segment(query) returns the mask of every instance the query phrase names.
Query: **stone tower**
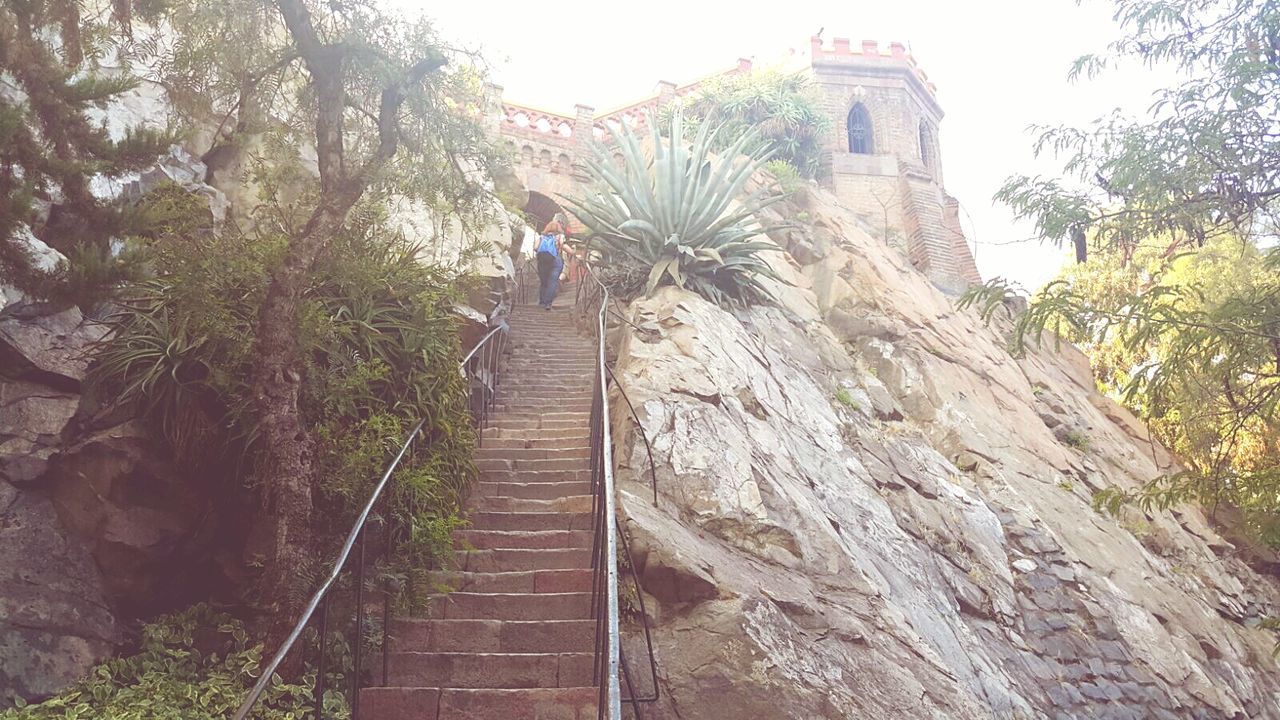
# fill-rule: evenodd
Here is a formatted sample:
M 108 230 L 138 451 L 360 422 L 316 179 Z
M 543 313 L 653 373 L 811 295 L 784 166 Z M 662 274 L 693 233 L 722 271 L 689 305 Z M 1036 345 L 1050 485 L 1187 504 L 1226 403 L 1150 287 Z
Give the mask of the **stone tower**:
M 846 206 L 862 214 L 874 232 L 900 251 L 939 288 L 955 295 L 981 280 L 959 223 L 959 203 L 945 191 L 938 129 L 944 114 L 935 96 L 935 88 L 901 43 L 891 43 L 885 52 L 875 41 L 864 41 L 855 49 L 847 39 L 836 38 L 829 48 L 817 37 L 811 39 L 808 63 L 799 52 L 790 57 L 803 63 L 793 71 L 811 74 L 833 123 L 825 142 L 822 180 Z M 609 126 L 625 125 L 642 130 L 653 112 L 697 91 L 705 79 L 684 85 L 660 81 L 655 92 L 623 107 L 596 114 L 592 108 L 580 104 L 572 116 L 503 101 L 494 103 L 492 121 L 515 157 L 515 172 L 529 192 L 528 213 L 546 219 L 561 209 L 555 199 L 573 193 L 580 179 L 581 160 L 592 141 L 607 141 Z M 735 66 L 711 76 L 750 73 L 753 62 L 741 58 Z
M 824 180 L 844 204 L 866 216 L 887 242 L 904 252 L 911 262 L 944 291 L 958 293 L 970 284 L 981 281 L 959 223 L 959 203 L 945 191 L 938 127 L 944 115 L 935 95 L 935 88 L 901 43 L 891 43 L 886 53 L 873 41 L 864 41 L 855 49 L 848 39 L 836 38 L 829 48 L 817 37 L 811 38 L 811 73 L 833 122 L 824 144 L 827 150 Z

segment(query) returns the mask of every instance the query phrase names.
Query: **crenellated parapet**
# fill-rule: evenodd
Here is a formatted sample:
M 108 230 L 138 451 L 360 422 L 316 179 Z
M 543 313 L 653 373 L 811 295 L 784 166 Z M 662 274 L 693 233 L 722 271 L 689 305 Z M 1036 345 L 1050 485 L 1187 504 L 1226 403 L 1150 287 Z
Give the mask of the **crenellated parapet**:
M 927 75 L 901 42 L 890 42 L 887 51 L 882 49 L 876 40 L 865 40 L 855 49 L 848 38 L 834 38 L 830 47 L 825 46 L 822 38 L 815 36 L 810 38 L 811 44 L 811 57 L 813 65 L 828 64 L 851 64 L 874 63 L 886 66 L 894 66 L 908 69 L 919 81 L 924 89 L 931 95 L 936 94 L 936 86 L 929 80 Z
M 944 115 L 937 98 L 937 89 L 903 43 L 866 40 L 855 46 L 848 38 L 835 38 L 827 43 L 817 36 L 810 38 L 809 57 L 803 68 L 786 68 L 810 76 L 819 104 L 832 120 L 821 140 L 824 148 L 820 181 L 835 193 L 844 205 L 867 218 L 885 242 L 898 249 L 939 287 L 953 293 L 980 279 L 960 226 L 958 204 L 945 189 L 938 129 Z M 752 72 L 753 61 L 741 58 L 734 66 L 682 85 L 662 80 L 654 92 L 631 103 L 599 113 L 589 106 L 579 104 L 572 115 L 499 100 L 491 108 L 498 130 L 510 148 L 518 176 L 546 208 L 578 192 L 584 162 L 596 144 L 612 145 L 612 131 L 625 127 L 642 134 L 663 109 L 695 94 L 715 79 Z M 792 61 L 804 62 L 804 51 L 791 51 Z

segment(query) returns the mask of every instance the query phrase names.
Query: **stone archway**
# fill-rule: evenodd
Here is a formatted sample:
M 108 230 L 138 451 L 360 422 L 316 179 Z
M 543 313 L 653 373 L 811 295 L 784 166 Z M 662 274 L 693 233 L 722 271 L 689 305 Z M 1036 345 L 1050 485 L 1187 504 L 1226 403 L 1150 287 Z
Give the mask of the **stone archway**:
M 528 199 L 523 209 L 526 215 L 534 226 L 535 231 L 539 232 L 559 213 L 567 214 L 561 206 L 549 197 L 541 193 L 531 190 L 528 194 Z

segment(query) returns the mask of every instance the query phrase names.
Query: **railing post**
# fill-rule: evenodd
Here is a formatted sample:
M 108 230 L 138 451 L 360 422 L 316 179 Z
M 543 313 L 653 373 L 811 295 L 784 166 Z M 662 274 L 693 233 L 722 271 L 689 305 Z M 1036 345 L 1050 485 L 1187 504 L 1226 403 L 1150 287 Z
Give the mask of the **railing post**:
M 383 577 L 383 586 L 382 637 L 381 641 L 382 661 L 382 670 L 381 687 L 388 687 L 389 647 L 389 626 L 391 614 L 391 601 L 392 585 L 390 577 Z M 384 554 L 388 566 L 394 560 L 392 520 L 392 512 L 390 495 L 384 501 L 384 511 L 383 515 L 384 529 Z
M 316 720 L 323 720 L 323 702 L 326 682 L 325 673 L 327 642 L 327 626 L 328 604 L 327 598 L 320 606 L 319 637 L 319 658 L 317 664 L 316 686 L 314 699 Z
M 356 587 L 356 607 L 354 637 L 352 648 L 353 655 L 351 716 L 351 720 L 358 720 L 360 696 L 360 681 L 361 657 L 363 642 L 363 611 L 365 568 L 365 533 L 363 527 L 357 537 L 357 564 L 355 581 Z

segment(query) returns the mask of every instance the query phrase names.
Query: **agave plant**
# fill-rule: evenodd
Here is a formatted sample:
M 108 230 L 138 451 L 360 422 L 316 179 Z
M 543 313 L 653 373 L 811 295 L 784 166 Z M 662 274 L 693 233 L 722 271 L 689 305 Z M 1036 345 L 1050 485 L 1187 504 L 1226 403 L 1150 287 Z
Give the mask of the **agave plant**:
M 756 212 L 783 198 L 769 187 L 750 194 L 745 191 L 749 180 L 772 156 L 755 131 L 745 133 L 720 154 L 711 152 L 721 128 L 703 124 L 690 146 L 682 138 L 684 124 L 678 112 L 672 118 L 669 137 L 661 137 L 657 123 L 652 121 L 652 152 L 646 152 L 629 128 L 611 131 L 622 160 L 619 165 L 611 150 L 599 147 L 586 163 L 593 190 L 585 196 L 568 200 L 573 210 L 595 235 L 590 249 L 600 251 L 604 265 L 638 268 L 647 276 L 647 292 L 667 283 L 690 290 L 718 304 L 732 306 L 770 301 L 771 296 L 761 279 L 781 280 L 758 253 L 778 249 L 771 243 L 756 239 L 763 231 L 754 219 Z

